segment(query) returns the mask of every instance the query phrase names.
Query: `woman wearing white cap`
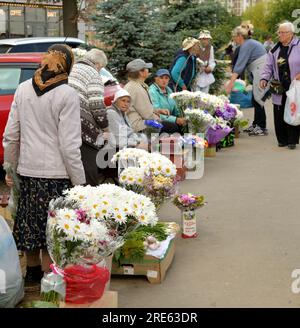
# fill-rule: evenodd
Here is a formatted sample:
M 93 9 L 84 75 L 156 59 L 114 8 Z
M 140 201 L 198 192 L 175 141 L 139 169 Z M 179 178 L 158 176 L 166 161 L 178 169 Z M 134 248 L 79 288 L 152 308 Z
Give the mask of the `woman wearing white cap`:
M 127 113 L 130 107 L 131 101 L 131 97 L 129 93 L 124 89 L 115 92 L 114 100 L 111 106 L 107 108 L 107 117 L 108 121 L 109 135 L 108 142 L 110 147 L 114 147 L 120 149 L 127 147 L 134 147 L 138 146 L 142 139 L 138 134 L 134 133 L 126 113 Z
M 182 44 L 182 48 L 176 54 L 173 62 L 170 69 L 171 75 L 170 87 L 175 91 L 187 90 L 191 90 L 191 86 L 194 79 L 196 75 L 196 59 L 195 55 L 197 50 L 197 45 L 199 44 L 199 40 L 189 37 L 184 40 Z
M 207 30 L 202 30 L 199 35 L 199 39 L 201 43 L 198 50 L 197 57 L 198 72 L 195 81 L 194 87 L 194 91 L 201 91 L 205 93 L 209 93 L 209 89 L 211 84 L 215 82 L 215 79 L 212 73 L 216 65 L 214 58 L 214 51 L 213 47 L 210 42 L 212 38 L 210 32 Z

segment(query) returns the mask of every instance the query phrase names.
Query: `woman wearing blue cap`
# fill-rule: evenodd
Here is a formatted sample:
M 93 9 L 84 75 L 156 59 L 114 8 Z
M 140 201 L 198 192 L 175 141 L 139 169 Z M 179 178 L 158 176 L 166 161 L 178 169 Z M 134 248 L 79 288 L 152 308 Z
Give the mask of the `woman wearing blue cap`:
M 166 69 L 159 69 L 155 75 L 155 82 L 150 86 L 149 91 L 150 96 L 153 104 L 154 109 L 162 109 L 168 111 L 169 115 L 165 115 L 161 114 L 160 116 L 161 120 L 170 122 L 175 123 L 179 126 L 183 126 L 186 125 L 186 121 L 176 104 L 175 100 L 169 96 L 172 92 L 171 88 L 168 86 L 170 79 L 170 72 Z

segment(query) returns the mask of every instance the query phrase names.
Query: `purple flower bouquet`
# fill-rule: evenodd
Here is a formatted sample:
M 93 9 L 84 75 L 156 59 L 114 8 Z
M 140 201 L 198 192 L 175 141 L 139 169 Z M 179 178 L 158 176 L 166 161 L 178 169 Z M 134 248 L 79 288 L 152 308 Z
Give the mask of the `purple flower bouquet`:
M 209 128 L 206 133 L 206 138 L 208 142 L 209 145 L 213 145 L 217 144 L 220 140 L 227 136 L 232 130 L 233 129 L 228 126 L 224 127 L 217 125 L 214 127 L 209 127 Z

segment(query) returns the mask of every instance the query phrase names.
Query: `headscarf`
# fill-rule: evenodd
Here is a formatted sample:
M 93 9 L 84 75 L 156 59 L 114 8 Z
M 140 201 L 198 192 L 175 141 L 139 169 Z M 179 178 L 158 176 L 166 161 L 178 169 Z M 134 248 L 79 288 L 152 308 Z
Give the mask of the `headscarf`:
M 56 44 L 49 47 L 48 51 L 43 58 L 41 66 L 35 73 L 32 80 L 33 87 L 37 95 L 37 96 L 41 96 L 47 92 L 63 84 L 68 84 L 68 75 L 69 75 L 74 62 L 74 55 L 71 48 L 64 44 Z

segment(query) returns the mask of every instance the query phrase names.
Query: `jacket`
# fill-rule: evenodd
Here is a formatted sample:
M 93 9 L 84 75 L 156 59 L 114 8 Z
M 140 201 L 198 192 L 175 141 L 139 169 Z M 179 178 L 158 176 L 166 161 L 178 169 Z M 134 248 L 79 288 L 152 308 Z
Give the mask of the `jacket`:
M 277 62 L 280 50 L 279 43 L 273 49 L 268 52 L 265 66 L 261 75 L 261 79 L 264 80 L 269 81 L 273 79 L 279 80 L 279 75 L 278 66 Z M 289 48 L 289 57 L 288 61 L 289 61 L 290 74 L 291 82 L 298 73 L 300 73 L 300 40 L 295 36 L 291 42 L 290 41 Z M 272 94 L 272 100 L 273 104 L 277 105 L 281 105 L 282 97 L 281 95 Z
M 180 117 L 180 112 L 178 108 L 174 99 L 169 96 L 172 92 L 172 90 L 168 87 L 166 88 L 167 94 L 167 95 L 164 94 L 156 83 L 154 83 L 149 87 L 149 92 L 153 105 L 154 109 L 168 109 L 170 113 L 170 115 L 169 116 L 165 115 L 160 115 L 161 120 L 176 123 L 177 116 L 178 117 Z
M 108 125 L 104 102 L 104 86 L 100 75 L 96 68 L 95 64 L 86 59 L 82 59 L 74 65 L 69 76 L 68 84 L 75 89 L 78 93 L 80 101 L 82 132 L 82 141 L 99 150 L 100 146 L 97 143 L 97 138 Z
M 114 105 L 107 108 L 107 116 L 109 124 L 109 133 L 108 142 L 109 146 L 121 149 L 125 147 L 133 147 L 137 146 L 141 139 L 133 130 L 130 125 L 130 123 L 125 112 L 124 114 Z
M 180 91 L 184 85 L 190 90 L 192 82 L 196 75 L 196 58 L 194 55 L 190 55 L 187 51 L 179 50 L 176 54 L 173 62 L 170 68 L 171 76 L 170 87 L 175 91 Z
M 145 129 L 146 125 L 144 124 L 144 120 L 160 120 L 159 115 L 155 114 L 153 109 L 153 105 L 148 91 L 148 87 L 146 84 L 136 80 L 131 80 L 125 85 L 124 89 L 128 91 L 131 97 L 131 103 L 129 111 L 127 114 L 129 120 L 132 127 L 135 132 L 139 132 Z
M 81 139 L 80 112 L 78 95 L 74 89 L 65 84 L 57 87 L 40 97 L 37 96 L 32 85 L 32 78 L 20 84 L 16 91 L 3 137 L 4 157 L 4 162 L 10 163 L 17 167 L 17 171 L 20 175 L 24 176 L 55 179 L 64 178 L 70 178 L 73 185 L 85 184 L 85 175 L 80 153 Z

